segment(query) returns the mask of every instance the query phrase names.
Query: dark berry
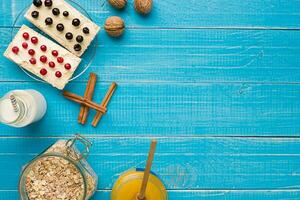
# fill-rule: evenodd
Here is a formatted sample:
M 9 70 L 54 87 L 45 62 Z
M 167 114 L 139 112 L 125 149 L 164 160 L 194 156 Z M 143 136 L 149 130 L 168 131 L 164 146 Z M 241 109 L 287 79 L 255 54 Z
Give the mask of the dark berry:
M 62 74 L 60 71 L 57 71 L 55 74 L 56 77 L 59 78 L 63 75 Z
M 51 7 L 53 3 L 52 0 L 45 0 L 45 2 L 44 2 L 46 7 Z
M 60 14 L 60 10 L 57 8 L 53 8 L 52 11 L 53 15 L 58 16 Z
M 34 65 L 35 63 L 36 65 L 36 59 L 35 58 L 31 58 L 29 61 L 30 63 Z
M 18 54 L 19 50 L 20 49 L 16 46 L 15 45 L 12 49 L 12 51 L 14 54 Z
M 32 36 L 31 41 L 33 44 L 37 44 L 38 42 L 38 38 L 37 37 L 33 37 Z
M 50 68 L 54 68 L 55 67 L 55 63 L 51 61 L 50 63 L 49 61 L 49 66 Z
M 69 32 L 67 33 L 66 33 L 65 37 L 67 37 L 65 38 L 69 40 L 73 39 L 73 34 Z
M 42 45 L 40 48 L 43 52 L 47 51 L 47 49 L 46 45 Z
M 84 27 L 83 29 L 83 33 L 88 34 L 89 34 L 89 28 L 88 27 Z
M 80 44 L 76 44 L 75 46 L 74 44 L 74 50 L 77 51 L 81 51 L 82 48 Z
M 71 65 L 68 63 L 66 63 L 64 67 L 66 68 L 64 69 L 70 70 L 71 69 Z
M 47 70 L 44 68 L 40 70 L 40 74 L 43 75 L 43 76 L 47 74 Z
M 52 53 L 53 56 L 56 57 L 58 56 L 58 51 L 57 50 L 53 50 Z
M 38 18 L 39 16 L 39 12 L 37 11 L 33 11 L 31 14 L 32 17 L 34 18 Z
M 36 52 L 32 49 L 29 49 L 28 52 L 29 55 L 33 56 L 35 53 Z
M 40 7 L 42 5 L 42 1 L 40 0 L 33 0 L 33 4 L 37 7 Z
M 58 31 L 62 32 L 64 29 L 64 25 L 60 23 L 59 24 L 58 23 L 56 27 Z
M 25 42 L 23 42 L 22 45 L 23 48 L 26 49 L 28 48 L 28 44 Z
M 53 19 L 49 17 L 48 16 L 45 20 L 46 25 L 52 25 L 53 23 Z
M 30 39 L 29 38 L 29 34 L 26 32 L 23 33 L 23 38 L 26 40 Z
M 76 18 L 72 20 L 72 25 L 75 26 L 79 26 L 80 24 L 80 20 L 77 18 Z
M 58 63 L 63 63 L 64 61 L 65 60 L 61 57 L 58 57 L 57 60 Z
M 76 41 L 79 43 L 83 42 L 84 39 L 83 36 L 79 35 L 76 37 Z
M 63 14 L 63 16 L 68 17 L 69 16 L 69 12 L 68 11 L 64 11 Z
M 42 63 L 46 63 L 47 61 L 47 57 L 46 56 L 42 56 L 41 55 L 40 60 Z

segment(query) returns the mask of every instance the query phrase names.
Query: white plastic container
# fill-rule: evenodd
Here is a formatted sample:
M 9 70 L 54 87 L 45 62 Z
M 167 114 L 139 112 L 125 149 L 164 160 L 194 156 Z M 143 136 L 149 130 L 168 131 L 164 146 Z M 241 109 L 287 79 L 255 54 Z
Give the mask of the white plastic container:
M 42 94 L 35 90 L 14 90 L 7 93 L 0 101 L 0 122 L 9 126 L 21 128 L 40 120 L 45 114 L 47 109 L 47 104 L 45 99 Z

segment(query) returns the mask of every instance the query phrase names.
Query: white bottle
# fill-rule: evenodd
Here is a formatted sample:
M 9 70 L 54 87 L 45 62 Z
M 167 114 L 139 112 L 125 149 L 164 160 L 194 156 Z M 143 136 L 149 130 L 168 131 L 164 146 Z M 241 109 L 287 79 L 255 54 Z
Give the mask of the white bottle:
M 47 104 L 45 99 L 42 94 L 35 90 L 14 90 L 7 93 L 0 101 L 0 122 L 7 125 L 14 127 L 24 127 L 37 121 L 41 119 L 45 115 L 47 108 Z

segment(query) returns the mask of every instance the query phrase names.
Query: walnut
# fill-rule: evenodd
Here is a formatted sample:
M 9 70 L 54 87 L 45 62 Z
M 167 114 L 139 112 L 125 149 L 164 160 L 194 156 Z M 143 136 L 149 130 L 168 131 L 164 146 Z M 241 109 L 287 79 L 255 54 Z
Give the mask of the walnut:
M 153 4 L 153 0 L 135 0 L 134 3 L 135 10 L 140 13 L 145 15 L 146 14 L 150 13 L 152 9 Z
M 106 31 L 110 36 L 114 37 L 118 37 L 122 35 L 125 29 L 125 25 L 123 20 L 119 17 L 115 16 L 111 16 L 113 17 L 110 17 L 106 20 L 105 25 L 104 27 Z
M 114 8 L 118 9 L 122 9 L 126 6 L 127 2 L 127 0 L 108 0 L 108 1 Z

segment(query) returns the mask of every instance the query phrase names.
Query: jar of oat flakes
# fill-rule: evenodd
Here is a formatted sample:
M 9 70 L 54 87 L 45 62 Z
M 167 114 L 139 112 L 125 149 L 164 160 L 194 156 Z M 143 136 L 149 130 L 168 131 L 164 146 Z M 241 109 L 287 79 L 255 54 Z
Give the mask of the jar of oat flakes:
M 19 185 L 19 195 L 21 200 L 88 200 L 95 192 L 97 188 L 98 178 L 93 170 L 86 160 L 91 146 L 91 143 L 80 135 L 76 135 L 73 139 L 67 140 L 59 140 L 31 161 L 29 164 L 25 166 L 21 174 Z M 84 149 L 81 153 L 75 146 L 79 143 L 83 144 Z

